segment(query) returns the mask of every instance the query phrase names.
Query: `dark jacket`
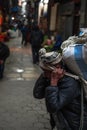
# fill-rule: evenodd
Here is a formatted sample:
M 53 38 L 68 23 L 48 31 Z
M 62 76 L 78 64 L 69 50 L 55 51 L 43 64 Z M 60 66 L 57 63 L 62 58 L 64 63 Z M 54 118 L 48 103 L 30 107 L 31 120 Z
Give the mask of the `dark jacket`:
M 59 35 L 57 35 L 55 41 L 54 45 L 52 50 L 55 51 L 55 50 L 59 50 L 63 41 L 62 40 L 61 36 Z
M 24 25 L 20 28 L 20 29 L 23 36 L 26 37 L 28 32 L 28 27 Z
M 41 30 L 40 30 L 38 26 L 36 26 L 32 29 L 31 33 L 30 40 L 31 45 L 36 48 L 41 48 L 41 43 L 42 45 L 44 35 L 43 34 Z
M 50 113 L 57 113 L 58 121 L 61 126 L 62 126 L 61 130 L 79 130 L 80 122 L 81 106 L 81 92 L 80 83 L 76 80 L 73 78 L 66 76 L 65 76 L 59 81 L 58 86 L 52 87 L 54 86 L 50 86 L 50 81 L 43 77 L 43 74 L 41 74 L 41 75 L 37 81 L 36 82 L 33 92 L 34 97 L 40 99 L 45 98 L 46 102 L 47 111 Z M 84 98 L 84 126 L 83 130 L 87 130 L 87 103 Z

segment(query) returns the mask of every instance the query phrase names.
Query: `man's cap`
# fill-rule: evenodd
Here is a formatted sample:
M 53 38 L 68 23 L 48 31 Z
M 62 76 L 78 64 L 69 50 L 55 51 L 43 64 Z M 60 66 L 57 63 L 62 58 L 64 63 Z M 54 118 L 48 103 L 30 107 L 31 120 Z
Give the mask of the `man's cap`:
M 43 49 L 40 49 L 39 54 L 39 59 L 40 63 L 39 64 L 42 69 L 50 70 L 54 69 L 52 67 L 57 64 L 62 60 L 62 56 L 61 53 L 59 53 L 54 51 L 50 52 L 46 52 L 45 48 L 41 48 Z

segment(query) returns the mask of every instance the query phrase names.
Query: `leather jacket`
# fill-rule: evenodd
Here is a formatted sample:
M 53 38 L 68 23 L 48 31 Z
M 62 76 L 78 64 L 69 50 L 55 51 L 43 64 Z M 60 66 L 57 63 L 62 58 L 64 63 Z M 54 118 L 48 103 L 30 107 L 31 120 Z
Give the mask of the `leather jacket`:
M 71 77 L 67 76 L 65 76 L 59 81 L 57 86 L 50 86 L 50 81 L 43 76 L 43 74 L 42 73 L 36 82 L 33 90 L 33 94 L 35 98 L 40 99 L 45 98 L 46 103 L 47 111 L 52 114 L 56 113 L 58 119 L 59 125 L 60 123 L 61 130 L 79 130 L 80 123 L 81 107 L 81 87 L 80 82 Z M 83 130 L 87 130 L 87 102 L 84 98 L 84 119 Z

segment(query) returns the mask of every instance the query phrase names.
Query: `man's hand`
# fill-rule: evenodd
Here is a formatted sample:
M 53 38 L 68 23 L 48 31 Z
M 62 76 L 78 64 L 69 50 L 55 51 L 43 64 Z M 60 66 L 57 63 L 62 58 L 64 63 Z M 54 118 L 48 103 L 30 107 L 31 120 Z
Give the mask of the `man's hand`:
M 60 68 L 56 68 L 54 69 L 56 70 L 52 71 L 51 76 L 51 86 L 57 86 L 57 84 L 60 78 L 61 79 L 64 75 L 64 71 L 65 73 L 64 69 L 63 69 L 59 67 Z

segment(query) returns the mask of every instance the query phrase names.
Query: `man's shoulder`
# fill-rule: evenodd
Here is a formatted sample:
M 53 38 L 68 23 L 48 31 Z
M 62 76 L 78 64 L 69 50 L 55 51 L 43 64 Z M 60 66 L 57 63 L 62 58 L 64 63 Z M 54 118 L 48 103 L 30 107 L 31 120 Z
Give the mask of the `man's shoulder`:
M 69 77 L 71 76 L 64 75 L 64 77 L 59 81 L 63 84 L 65 84 L 63 85 L 68 87 L 69 86 L 74 86 L 72 85 L 78 86 L 80 84 L 79 80 L 74 78 L 75 77 Z

